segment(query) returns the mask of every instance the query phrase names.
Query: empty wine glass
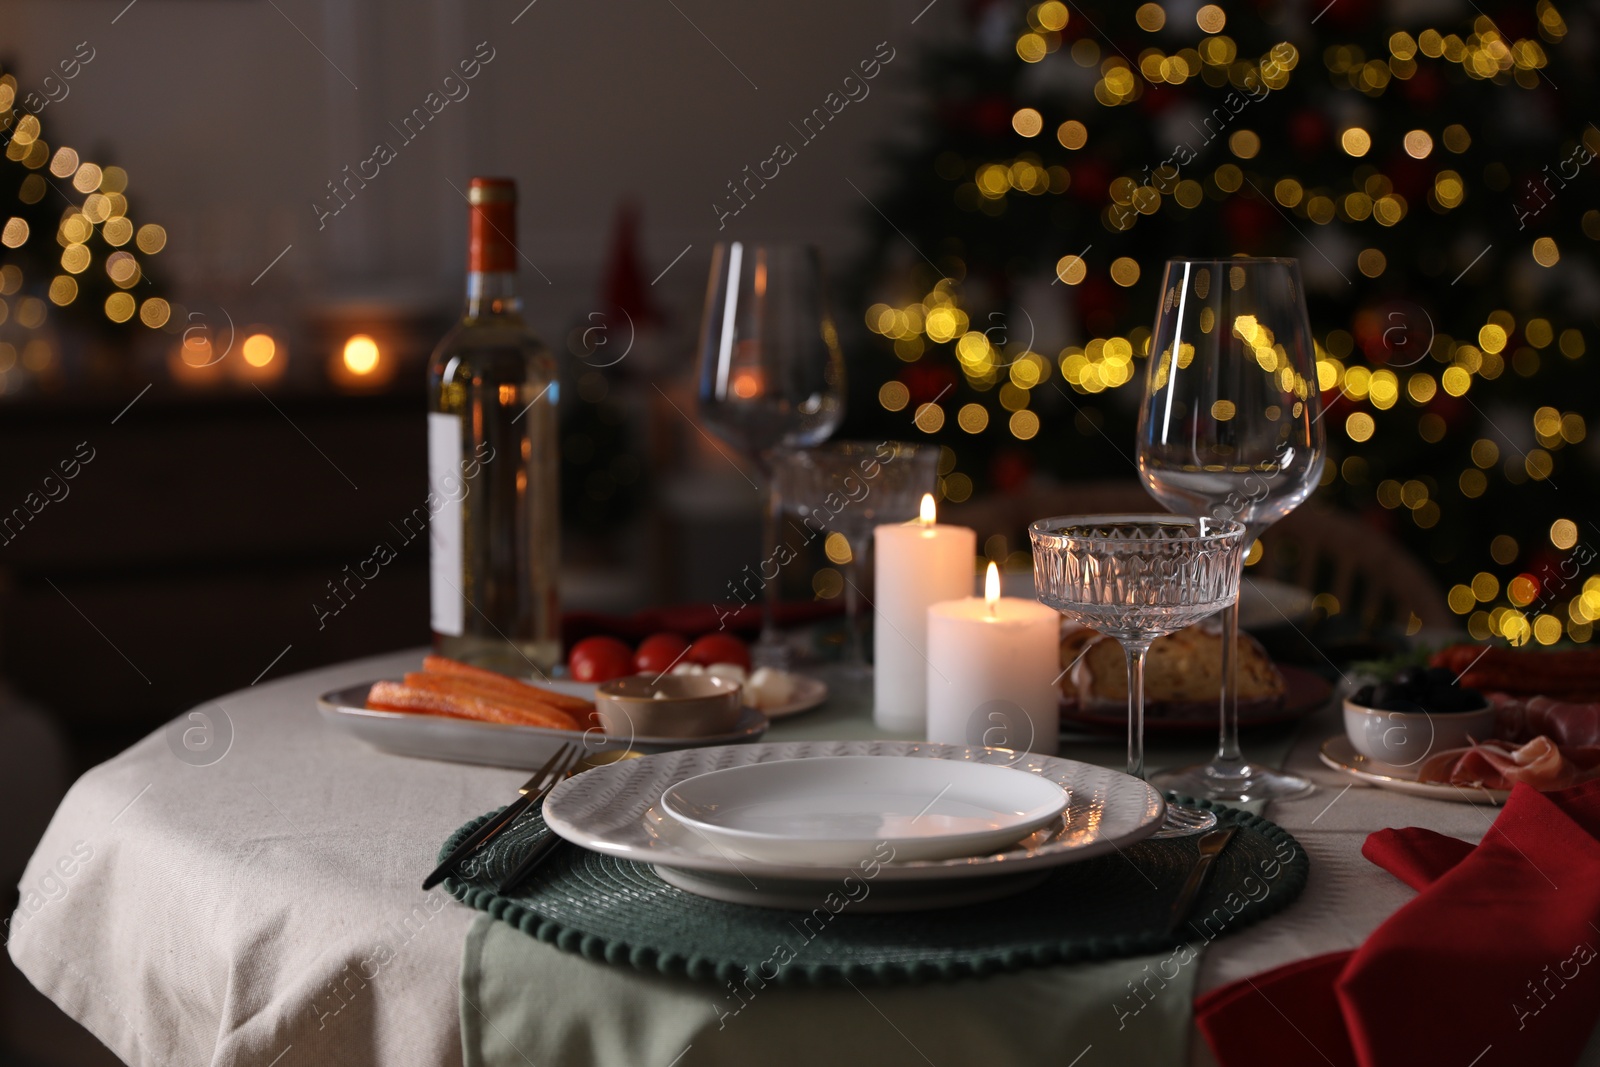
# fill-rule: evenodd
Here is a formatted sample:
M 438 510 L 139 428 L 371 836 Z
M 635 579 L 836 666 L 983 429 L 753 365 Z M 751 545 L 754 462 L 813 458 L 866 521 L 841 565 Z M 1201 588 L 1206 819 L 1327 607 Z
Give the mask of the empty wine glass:
M 1247 527 L 1246 546 L 1304 501 L 1318 485 L 1326 458 L 1315 353 L 1297 260 L 1236 258 L 1216 260 L 1171 259 L 1167 264 L 1151 347 L 1137 446 L 1140 475 L 1149 492 L 1171 510 L 1237 520 Z M 1189 795 L 1236 802 L 1301 795 L 1313 789 L 1308 779 L 1247 762 L 1238 743 L 1237 679 L 1238 609 L 1235 601 L 1222 613 L 1222 687 L 1218 751 L 1208 763 L 1156 775 L 1158 785 Z
M 861 621 L 861 575 L 871 572 L 864 564 L 872 546 L 872 530 L 880 524 L 904 523 L 918 517 L 922 495 L 936 492 L 938 447 L 890 441 L 841 441 L 806 449 L 781 451 L 776 468 L 776 486 L 784 511 L 798 521 L 808 540 L 820 532 L 837 533 L 844 539 L 847 558 L 828 557 L 843 569 L 848 630 L 845 668 L 858 676 L 868 672 Z
M 763 571 L 776 561 L 780 500 L 772 481 L 774 451 L 781 447 L 812 446 L 830 437 L 844 415 L 844 366 L 834 325 L 827 310 L 820 254 L 815 247 L 728 242 L 715 245 L 703 317 L 697 376 L 697 408 L 704 427 L 745 455 L 764 474 L 768 487 L 763 529 Z M 752 651 L 756 665 L 785 666 L 788 651 L 778 636 L 774 619 L 780 584 L 775 578 L 764 580 L 761 636 Z
M 1236 599 L 1246 528 L 1237 521 L 1167 515 L 1098 515 L 1041 519 L 1029 525 L 1038 598 L 1067 617 L 1117 639 L 1126 655 L 1129 721 L 1127 773 L 1143 779 L 1144 661 L 1153 640 L 1205 618 Z M 1168 804 L 1165 823 L 1155 836 L 1168 837 L 1201 832 L 1217 824 L 1215 813 Z

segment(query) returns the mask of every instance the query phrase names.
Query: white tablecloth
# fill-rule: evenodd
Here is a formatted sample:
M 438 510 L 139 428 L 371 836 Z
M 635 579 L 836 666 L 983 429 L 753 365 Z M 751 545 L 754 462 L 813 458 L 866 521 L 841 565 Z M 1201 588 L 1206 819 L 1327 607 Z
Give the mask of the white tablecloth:
M 418 886 L 446 836 L 468 818 L 508 801 L 528 773 L 386 756 L 324 726 L 312 702 L 320 692 L 413 668 L 421 653 L 411 651 L 310 672 L 234 693 L 202 707 L 219 735 L 232 725 L 227 755 L 204 767 L 160 731 L 80 778 L 64 800 L 26 870 L 9 938 L 11 958 L 35 985 L 130 1064 L 381 1065 L 450 1065 L 462 1062 L 457 1012 L 458 970 L 466 931 L 477 913 Z M 1322 788 L 1306 799 L 1277 804 L 1266 813 L 1300 839 L 1312 860 L 1311 880 L 1300 902 L 1260 926 L 1217 941 L 1202 956 L 1201 990 L 1298 958 L 1355 946 L 1413 892 L 1358 855 L 1365 836 L 1379 827 L 1417 825 L 1476 841 L 1496 814 L 1492 808 L 1426 800 L 1355 786 L 1316 764 L 1316 745 L 1338 726 L 1331 716 L 1312 720 L 1288 763 L 1316 778 Z M 1107 990 L 1108 1014 L 1123 990 Z M 1192 1059 L 1207 1059 L 1198 1039 Z

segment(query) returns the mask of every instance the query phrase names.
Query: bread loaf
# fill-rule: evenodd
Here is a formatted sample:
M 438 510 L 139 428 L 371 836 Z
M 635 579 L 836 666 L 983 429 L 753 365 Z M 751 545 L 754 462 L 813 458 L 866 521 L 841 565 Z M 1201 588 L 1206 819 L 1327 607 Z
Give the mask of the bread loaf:
M 1222 686 L 1221 669 L 1222 635 L 1200 623 L 1156 639 L 1147 654 L 1145 670 L 1146 715 L 1155 719 L 1202 719 L 1217 716 Z M 1101 715 L 1125 709 L 1128 691 L 1125 658 L 1120 644 L 1113 638 L 1090 631 L 1067 633 L 1062 642 L 1063 669 L 1071 665 L 1059 684 L 1066 699 L 1086 711 Z M 1240 720 L 1270 716 L 1281 709 L 1286 691 L 1285 681 L 1260 644 L 1251 636 L 1241 632 L 1237 643 L 1238 701 Z

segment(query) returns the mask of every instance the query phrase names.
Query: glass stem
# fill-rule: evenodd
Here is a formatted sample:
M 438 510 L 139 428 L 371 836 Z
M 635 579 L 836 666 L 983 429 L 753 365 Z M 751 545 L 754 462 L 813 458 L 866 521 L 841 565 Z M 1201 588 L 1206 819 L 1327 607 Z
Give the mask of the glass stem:
M 780 641 L 776 620 L 777 609 L 781 599 L 781 570 L 777 570 L 777 540 L 782 511 L 781 496 L 774 481 L 769 476 L 767 498 L 762 530 L 763 570 L 769 564 L 776 569 L 772 579 L 764 581 L 763 588 L 762 614 L 759 644 L 770 648 L 778 645 Z
M 1143 744 L 1144 714 L 1144 674 L 1145 658 L 1151 641 L 1147 639 L 1141 642 L 1122 641 L 1127 667 L 1128 709 L 1128 740 L 1127 773 L 1142 780 L 1145 776 Z
M 862 594 L 859 588 L 859 579 L 865 573 L 856 545 L 850 544 L 851 560 L 843 569 L 845 580 L 845 599 L 847 619 L 847 638 L 846 661 L 849 666 L 862 669 L 867 668 L 862 623 Z
M 1223 644 L 1221 656 L 1222 684 L 1219 703 L 1220 707 L 1219 743 L 1214 762 L 1236 768 L 1243 761 L 1239 740 L 1238 699 L 1238 659 L 1237 652 L 1239 625 L 1239 608 L 1237 598 L 1223 610 Z

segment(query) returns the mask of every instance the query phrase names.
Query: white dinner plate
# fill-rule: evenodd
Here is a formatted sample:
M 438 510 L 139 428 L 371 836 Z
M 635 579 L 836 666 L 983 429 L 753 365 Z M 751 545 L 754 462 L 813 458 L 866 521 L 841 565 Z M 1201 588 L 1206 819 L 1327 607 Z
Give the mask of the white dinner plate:
M 580 742 L 587 753 L 625 748 L 648 753 L 695 746 L 724 745 L 758 739 L 768 729 L 769 719 L 756 709 L 744 708 L 732 731 L 705 738 L 667 738 L 608 735 L 596 728 L 583 732 L 484 722 L 442 716 L 374 710 L 364 707 L 371 682 L 322 694 L 316 703 L 325 721 L 380 750 L 399 755 L 510 768 L 538 769 L 565 743 Z M 548 686 L 556 691 L 590 699 L 596 689 L 592 684 L 553 680 Z
M 898 741 L 816 741 L 760 744 L 681 750 L 597 768 L 563 782 L 546 799 L 543 810 L 548 825 L 565 839 L 595 851 L 653 865 L 664 880 L 699 894 L 738 903 L 808 908 L 845 886 L 864 884 L 868 891 L 850 906 L 857 911 L 878 911 L 951 905 L 995 897 L 1037 883 L 1052 867 L 1123 849 L 1157 830 L 1166 808 L 1157 790 L 1119 771 L 1056 757 L 974 746 Z M 661 797 L 671 786 L 708 772 L 741 765 L 831 756 L 873 756 L 962 761 L 1010 767 L 1040 776 L 1068 793 L 1067 809 L 1049 823 L 997 853 L 928 860 L 905 860 L 885 843 L 869 859 L 854 865 L 778 863 L 737 856 L 662 810 Z
M 855 864 L 871 855 L 880 844 L 888 845 L 901 860 L 927 860 L 991 853 L 1012 844 L 1060 815 L 1068 805 L 1068 793 L 1045 777 L 1007 767 L 966 761 L 905 759 L 888 756 L 837 756 L 747 764 L 698 775 L 667 788 L 660 801 L 665 811 L 712 842 L 740 855 L 775 863 Z
M 1326 740 L 1321 747 L 1319 757 L 1326 766 L 1364 783 L 1399 792 L 1452 802 L 1502 804 L 1510 797 L 1510 791 L 1458 786 L 1447 783 L 1421 782 L 1416 780 L 1416 767 L 1399 767 L 1386 764 L 1356 752 L 1347 735 L 1339 734 Z

